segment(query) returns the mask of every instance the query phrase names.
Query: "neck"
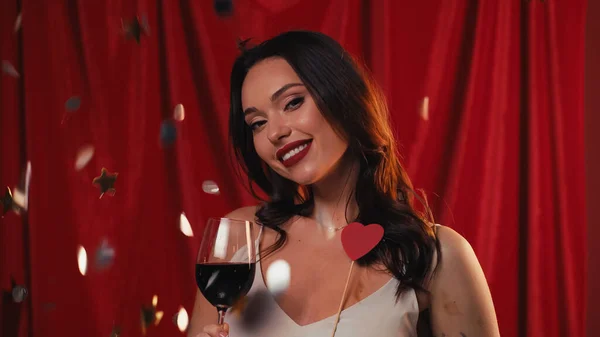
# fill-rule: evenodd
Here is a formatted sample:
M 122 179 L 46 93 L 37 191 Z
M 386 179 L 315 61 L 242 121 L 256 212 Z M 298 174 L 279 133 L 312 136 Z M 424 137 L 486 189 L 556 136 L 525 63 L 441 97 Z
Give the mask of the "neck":
M 358 206 L 354 196 L 354 192 L 358 177 L 359 169 L 359 162 L 345 155 L 330 174 L 315 184 L 311 185 L 314 199 L 314 207 L 313 216 L 316 222 L 327 229 L 336 229 L 346 225 L 348 220 L 355 218 L 358 214 Z

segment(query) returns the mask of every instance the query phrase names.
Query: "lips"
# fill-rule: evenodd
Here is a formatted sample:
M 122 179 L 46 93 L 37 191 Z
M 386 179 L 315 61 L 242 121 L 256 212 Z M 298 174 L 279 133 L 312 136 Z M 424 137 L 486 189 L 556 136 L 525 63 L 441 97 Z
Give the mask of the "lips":
M 283 156 L 287 153 L 295 148 L 304 144 L 309 143 L 313 140 L 311 139 L 303 139 L 305 140 L 300 140 L 292 142 L 287 144 L 281 148 L 276 152 L 276 157 L 280 160 L 282 160 Z

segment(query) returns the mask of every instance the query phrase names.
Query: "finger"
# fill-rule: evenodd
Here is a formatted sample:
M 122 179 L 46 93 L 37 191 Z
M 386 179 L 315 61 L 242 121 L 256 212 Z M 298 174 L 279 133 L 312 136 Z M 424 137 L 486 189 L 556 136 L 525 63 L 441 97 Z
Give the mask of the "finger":
M 204 332 L 209 334 L 211 337 L 215 337 L 219 336 L 219 333 L 224 331 L 223 327 L 219 325 L 212 324 L 204 327 L 203 330 Z
M 229 325 L 228 323 L 224 323 L 222 327 L 222 329 L 223 331 L 228 333 L 229 331 Z
M 202 332 L 198 334 L 194 337 L 211 337 L 208 333 Z

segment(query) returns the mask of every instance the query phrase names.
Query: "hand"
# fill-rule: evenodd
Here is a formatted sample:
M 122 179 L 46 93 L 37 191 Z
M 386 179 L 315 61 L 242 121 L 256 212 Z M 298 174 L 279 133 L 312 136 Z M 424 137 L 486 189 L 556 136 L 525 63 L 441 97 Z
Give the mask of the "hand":
M 222 325 L 213 324 L 209 325 L 203 327 L 203 332 L 195 336 L 196 337 L 227 337 L 229 332 L 229 325 L 226 323 Z

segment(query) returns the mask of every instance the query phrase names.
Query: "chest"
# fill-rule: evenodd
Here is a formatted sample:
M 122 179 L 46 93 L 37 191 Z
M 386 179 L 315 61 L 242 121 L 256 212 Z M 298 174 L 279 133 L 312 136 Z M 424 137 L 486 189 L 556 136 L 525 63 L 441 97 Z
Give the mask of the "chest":
M 306 326 L 336 315 L 340 305 L 347 281 L 348 282 L 343 309 L 349 308 L 364 300 L 384 287 L 390 281 L 391 277 L 387 272 L 376 270 L 372 268 L 362 268 L 355 264 L 350 274 L 351 262 L 344 252 L 338 237 L 330 238 L 328 242 L 305 242 L 301 236 L 290 236 L 288 242 L 283 248 L 261 260 L 260 272 L 264 278 L 268 269 L 273 262 L 279 260 L 285 260 L 290 266 L 290 283 L 288 289 L 274 299 L 285 314 L 299 326 Z

